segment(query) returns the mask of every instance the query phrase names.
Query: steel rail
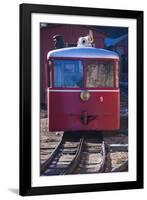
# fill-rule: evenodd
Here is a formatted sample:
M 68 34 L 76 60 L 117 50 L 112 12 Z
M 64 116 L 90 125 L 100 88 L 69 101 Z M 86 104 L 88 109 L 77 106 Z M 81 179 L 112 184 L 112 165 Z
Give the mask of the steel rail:
M 72 174 L 75 170 L 77 166 L 79 163 L 83 149 L 84 139 L 83 137 L 81 138 L 80 139 L 80 140 L 77 150 L 76 154 L 74 158 L 71 162 L 67 169 L 63 172 L 62 171 L 61 175 L 69 174 Z
M 51 154 L 49 158 L 42 164 L 40 168 L 40 172 L 41 174 L 45 172 L 44 171 L 48 168 L 48 166 L 53 160 L 55 156 L 59 151 L 59 150 L 63 143 L 63 140 L 61 140 L 58 144 L 54 150 Z
M 102 152 L 103 158 L 99 169 L 98 172 L 101 173 L 105 171 L 106 161 L 106 149 L 104 141 L 102 141 Z

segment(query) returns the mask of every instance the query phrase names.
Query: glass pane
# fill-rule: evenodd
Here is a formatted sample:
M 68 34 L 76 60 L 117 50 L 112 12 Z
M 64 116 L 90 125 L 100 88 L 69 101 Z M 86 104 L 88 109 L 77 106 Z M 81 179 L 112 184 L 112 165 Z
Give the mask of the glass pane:
M 116 65 L 116 87 L 119 87 L 119 62 L 117 60 Z
M 51 61 L 49 61 L 48 66 L 48 79 L 49 83 L 48 81 L 48 87 L 52 87 L 52 65 Z
M 108 61 L 110 62 L 96 62 L 92 63 L 92 62 L 88 64 L 86 69 L 87 73 L 86 86 L 89 87 L 113 87 L 114 85 L 114 81 L 113 66 L 112 62 Z
M 82 61 L 77 61 L 69 60 L 71 61 L 63 60 L 57 60 L 59 61 L 54 61 L 54 87 L 58 87 L 73 88 L 78 88 L 83 87 L 83 68 Z

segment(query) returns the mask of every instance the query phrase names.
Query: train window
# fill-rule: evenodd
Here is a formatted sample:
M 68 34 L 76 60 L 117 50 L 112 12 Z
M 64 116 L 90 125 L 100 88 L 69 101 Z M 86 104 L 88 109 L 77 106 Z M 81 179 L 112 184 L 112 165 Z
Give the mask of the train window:
M 48 87 L 52 87 L 52 63 L 53 62 L 49 61 L 48 66 L 48 76 L 49 82 L 48 83 Z
M 83 87 L 83 66 L 82 61 L 72 60 L 57 60 L 55 61 L 54 62 L 54 87 L 74 88 L 78 88 Z
M 100 62 L 94 62 L 88 63 L 86 70 L 87 74 L 86 83 L 86 87 L 113 87 L 114 85 L 114 75 L 113 73 L 114 67 L 112 62 L 104 61 L 103 62 L 99 61 Z
M 116 61 L 116 86 L 118 89 L 119 85 L 119 63 L 120 62 Z

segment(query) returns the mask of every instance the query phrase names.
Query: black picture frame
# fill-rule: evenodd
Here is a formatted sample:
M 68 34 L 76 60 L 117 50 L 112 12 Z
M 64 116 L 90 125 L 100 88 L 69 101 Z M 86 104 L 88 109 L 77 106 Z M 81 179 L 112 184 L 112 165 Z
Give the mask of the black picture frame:
M 19 183 L 20 181 L 19 190 L 19 194 L 23 196 L 32 195 L 54 194 L 65 193 L 88 192 L 98 191 L 119 190 L 136 189 L 143 188 L 143 11 L 121 10 L 108 9 L 90 8 L 75 7 L 59 6 L 48 5 L 26 4 L 21 4 L 20 7 L 20 159 L 20 166 Z M 104 17 L 136 19 L 137 21 L 137 83 L 137 124 L 136 123 L 137 129 L 137 180 L 127 182 L 87 184 L 78 185 L 58 186 L 52 186 L 32 187 L 31 184 L 31 91 L 31 26 L 31 13 L 40 13 L 63 14 L 85 16 L 99 16 Z

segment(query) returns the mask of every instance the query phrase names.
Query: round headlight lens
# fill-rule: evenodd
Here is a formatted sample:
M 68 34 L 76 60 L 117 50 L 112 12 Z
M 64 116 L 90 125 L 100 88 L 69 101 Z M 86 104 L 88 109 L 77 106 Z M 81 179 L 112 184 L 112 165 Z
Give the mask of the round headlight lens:
M 87 91 L 82 91 L 80 95 L 81 100 L 86 101 L 88 101 L 90 98 L 90 93 Z

